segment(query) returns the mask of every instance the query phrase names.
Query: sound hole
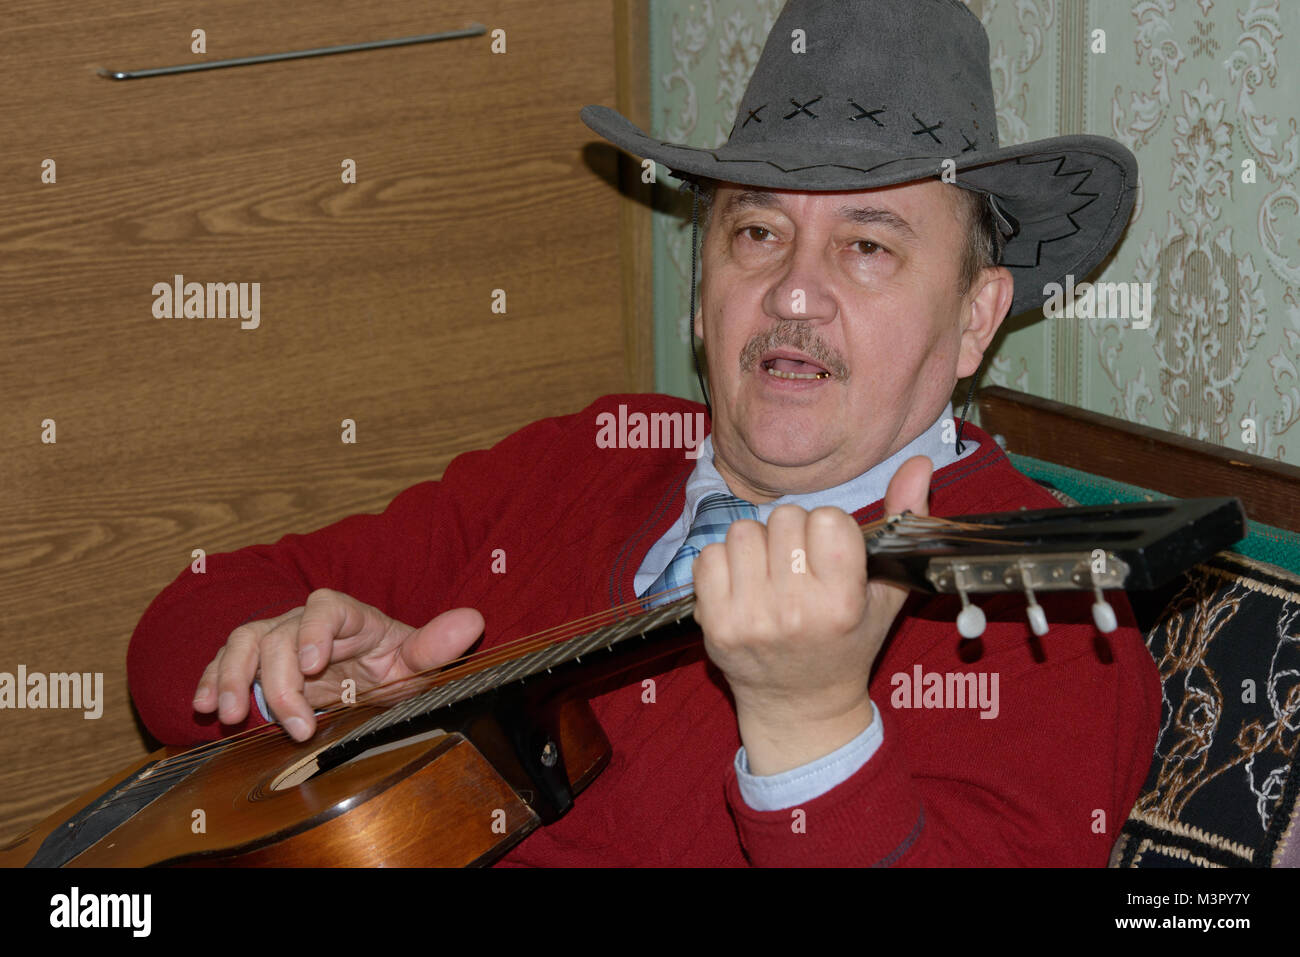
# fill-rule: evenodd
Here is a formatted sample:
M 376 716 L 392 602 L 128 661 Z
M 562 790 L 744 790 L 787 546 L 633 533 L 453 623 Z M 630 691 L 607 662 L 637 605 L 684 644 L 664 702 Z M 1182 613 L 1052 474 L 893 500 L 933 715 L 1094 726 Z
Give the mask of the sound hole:
M 271 791 L 281 791 L 299 786 L 308 781 L 363 760 L 394 750 L 434 739 L 447 733 L 442 729 L 436 728 L 394 739 L 379 740 L 343 761 L 335 763 L 322 759 L 337 746 L 330 743 L 307 754 L 288 767 L 273 779 L 270 785 Z

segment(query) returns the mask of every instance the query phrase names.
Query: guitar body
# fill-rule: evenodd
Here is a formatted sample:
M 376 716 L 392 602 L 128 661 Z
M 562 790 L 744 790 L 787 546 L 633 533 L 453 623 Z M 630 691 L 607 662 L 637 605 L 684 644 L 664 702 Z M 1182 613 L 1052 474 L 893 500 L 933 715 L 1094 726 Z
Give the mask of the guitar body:
M 0 853 L 0 866 L 140 867 L 153 865 L 214 866 L 465 866 L 492 863 L 542 822 L 527 800 L 496 769 L 471 738 L 479 738 L 491 753 L 500 739 L 489 716 L 481 715 L 468 723 L 468 734 L 431 728 L 293 784 L 295 778 L 309 773 L 313 757 L 378 710 L 363 706 L 347 712 L 304 744 L 280 733 L 219 750 L 111 830 L 82 849 L 74 839 L 91 840 L 96 818 L 112 814 L 112 796 L 128 784 L 146 785 L 153 767 L 162 759 L 176 760 L 177 751 L 161 750 L 72 803 Z M 594 778 L 609 760 L 609 744 L 586 703 L 571 699 L 552 711 L 569 785 L 575 794 Z

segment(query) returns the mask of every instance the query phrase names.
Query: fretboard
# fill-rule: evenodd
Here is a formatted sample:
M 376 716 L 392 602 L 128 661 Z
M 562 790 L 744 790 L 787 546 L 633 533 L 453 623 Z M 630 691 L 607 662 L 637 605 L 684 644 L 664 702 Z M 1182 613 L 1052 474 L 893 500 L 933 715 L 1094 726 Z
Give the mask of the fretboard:
M 689 595 L 645 612 L 623 618 L 589 632 L 555 640 L 545 646 L 493 664 L 438 685 L 395 706 L 360 725 L 335 745 L 341 746 L 402 723 L 473 698 L 507 685 L 551 670 L 570 661 L 580 661 L 581 656 L 611 648 L 632 637 L 642 637 L 670 623 L 682 620 L 693 612 L 696 597 Z

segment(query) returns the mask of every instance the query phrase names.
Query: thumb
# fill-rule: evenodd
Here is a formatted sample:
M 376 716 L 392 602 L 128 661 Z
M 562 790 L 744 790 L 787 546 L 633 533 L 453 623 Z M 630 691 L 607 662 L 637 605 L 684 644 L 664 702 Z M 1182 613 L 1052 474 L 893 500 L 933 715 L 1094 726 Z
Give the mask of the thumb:
M 909 510 L 918 515 L 928 516 L 928 494 L 933 465 L 927 456 L 914 456 L 903 462 L 891 479 L 884 498 L 884 511 L 886 518 Z
M 483 616 L 474 608 L 456 608 L 443 613 L 422 627 L 411 632 L 404 641 L 401 648 L 401 662 L 413 673 L 425 671 L 440 666 L 461 656 L 483 633 L 485 624 Z
M 892 476 L 884 498 L 884 513 L 886 518 L 909 511 L 917 515 L 929 515 L 928 502 L 929 485 L 933 466 L 931 460 L 925 456 L 914 456 L 905 461 Z M 885 581 L 871 581 L 868 589 L 876 596 L 873 600 L 879 608 L 886 609 L 891 620 L 901 607 L 909 591 L 908 587 Z

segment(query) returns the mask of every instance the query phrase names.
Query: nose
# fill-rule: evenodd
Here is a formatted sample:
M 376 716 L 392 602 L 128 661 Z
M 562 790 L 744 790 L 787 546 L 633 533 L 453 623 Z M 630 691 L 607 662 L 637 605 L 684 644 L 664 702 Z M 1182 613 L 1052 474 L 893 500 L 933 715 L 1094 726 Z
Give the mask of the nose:
M 832 318 L 836 311 L 835 301 L 831 293 L 827 266 L 823 259 L 824 246 L 805 239 L 797 239 L 784 266 L 784 272 L 769 289 L 764 302 L 766 311 L 775 318 L 786 320 L 817 321 Z

